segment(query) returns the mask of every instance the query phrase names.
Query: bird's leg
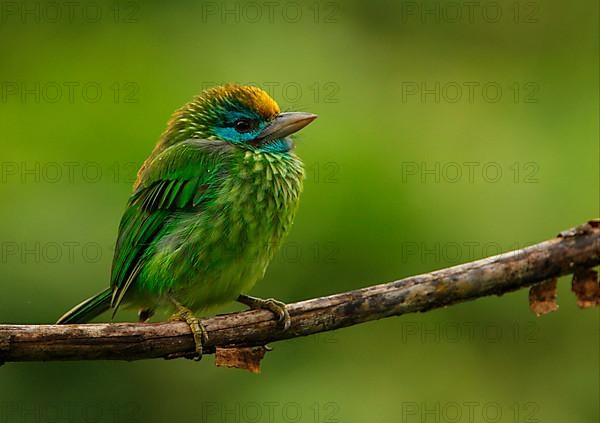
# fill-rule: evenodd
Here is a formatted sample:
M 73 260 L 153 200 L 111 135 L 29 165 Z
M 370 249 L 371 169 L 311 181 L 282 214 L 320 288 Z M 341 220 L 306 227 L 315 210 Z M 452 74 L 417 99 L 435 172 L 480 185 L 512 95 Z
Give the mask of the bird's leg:
M 264 309 L 273 312 L 277 317 L 279 322 L 283 327 L 284 331 L 288 329 L 291 323 L 291 321 L 286 304 L 273 298 L 263 299 L 243 294 L 240 294 L 236 301 L 246 305 L 252 309 Z
M 206 329 L 203 326 L 198 318 L 194 316 L 193 312 L 170 296 L 170 301 L 174 304 L 178 311 L 168 320 L 175 321 L 183 321 L 188 324 L 192 332 L 194 338 L 196 355 L 192 358 L 196 361 L 198 361 L 202 358 L 203 350 L 203 344 L 208 341 L 208 337 Z
M 154 314 L 154 310 L 149 308 L 143 308 L 138 311 L 138 315 L 139 323 L 144 323 L 148 321 Z

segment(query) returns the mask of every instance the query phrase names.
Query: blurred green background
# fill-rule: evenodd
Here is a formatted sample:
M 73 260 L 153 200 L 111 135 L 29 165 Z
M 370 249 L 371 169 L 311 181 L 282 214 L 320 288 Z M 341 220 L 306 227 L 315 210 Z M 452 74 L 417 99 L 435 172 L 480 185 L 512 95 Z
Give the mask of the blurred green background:
M 226 82 L 255 83 L 268 91 L 284 109 L 317 112 L 321 118 L 298 136 L 297 151 L 306 162 L 308 179 L 296 223 L 282 251 L 253 293 L 293 301 L 358 288 L 440 268 L 539 242 L 599 214 L 598 79 L 598 2 L 481 2 L 474 6 L 459 2 L 315 2 L 310 0 L 294 2 L 71 2 L 2 2 L 0 20 L 1 143 L 0 218 L 0 323 L 48 323 L 108 283 L 113 243 L 135 171 L 151 150 L 171 113 L 205 87 Z M 526 290 L 429 312 L 364 324 L 332 333 L 277 343 L 265 359 L 261 376 L 215 367 L 211 356 L 201 362 L 152 360 L 140 362 L 10 363 L 0 368 L 0 422 L 76 421 L 295 422 L 596 422 L 599 417 L 599 311 L 577 309 L 566 277 L 559 281 L 559 311 L 538 319 L 528 310 Z M 122 313 L 119 319 L 134 320 L 134 313 Z

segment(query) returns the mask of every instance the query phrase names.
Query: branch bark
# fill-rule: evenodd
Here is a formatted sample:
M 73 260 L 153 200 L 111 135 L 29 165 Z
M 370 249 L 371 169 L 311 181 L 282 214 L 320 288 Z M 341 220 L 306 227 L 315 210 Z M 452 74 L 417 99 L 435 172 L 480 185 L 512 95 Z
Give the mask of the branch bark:
M 519 250 L 396 281 L 320 298 L 312 299 L 288 305 L 292 325 L 285 333 L 279 329 L 270 311 L 249 311 L 217 316 L 202 321 L 208 333 L 208 343 L 204 346 L 207 354 L 220 347 L 243 347 L 260 346 L 271 342 L 333 330 L 373 320 L 415 312 L 421 312 L 490 295 L 500 295 L 600 264 L 600 220 L 594 220 L 575 228 L 563 232 L 556 238 Z M 65 325 L 0 325 L 0 362 L 19 361 L 76 360 L 133 360 L 155 358 L 171 358 L 189 355 L 194 349 L 193 338 L 187 325 L 180 322 L 136 323 Z

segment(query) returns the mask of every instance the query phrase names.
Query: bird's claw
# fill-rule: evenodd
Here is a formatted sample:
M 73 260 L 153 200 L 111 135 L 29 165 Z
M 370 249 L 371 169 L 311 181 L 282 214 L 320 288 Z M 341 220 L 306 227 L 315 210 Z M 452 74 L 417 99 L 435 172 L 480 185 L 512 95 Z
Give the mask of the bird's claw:
M 178 311 L 168 320 L 175 321 L 183 321 L 187 323 L 193 335 L 195 346 L 195 355 L 191 358 L 195 361 L 201 361 L 203 354 L 203 344 L 208 343 L 208 335 L 206 330 L 198 318 L 194 316 L 190 310 L 182 306 L 178 305 Z
M 242 294 L 239 296 L 238 301 L 248 306 L 253 309 L 261 309 L 268 310 L 275 314 L 279 323 L 284 331 L 290 328 L 291 323 L 291 319 L 285 303 L 272 298 L 266 299 L 262 299 Z
M 291 323 L 291 319 L 286 304 L 272 298 L 264 300 L 263 307 L 260 307 L 270 311 L 274 313 L 278 318 L 278 322 L 282 327 L 284 331 L 288 329 Z

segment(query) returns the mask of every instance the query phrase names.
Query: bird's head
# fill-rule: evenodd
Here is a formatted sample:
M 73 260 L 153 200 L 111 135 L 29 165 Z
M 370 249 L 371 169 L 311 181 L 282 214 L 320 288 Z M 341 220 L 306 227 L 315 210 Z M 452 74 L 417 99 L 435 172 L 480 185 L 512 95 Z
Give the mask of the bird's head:
M 314 120 L 317 116 L 313 114 L 301 112 L 281 113 L 278 105 L 266 92 L 254 86 L 224 85 L 207 90 L 177 111 L 173 116 L 161 140 L 163 147 L 191 138 L 197 138 L 213 140 L 222 140 L 248 150 L 281 153 L 289 151 L 293 146 L 290 136 Z

